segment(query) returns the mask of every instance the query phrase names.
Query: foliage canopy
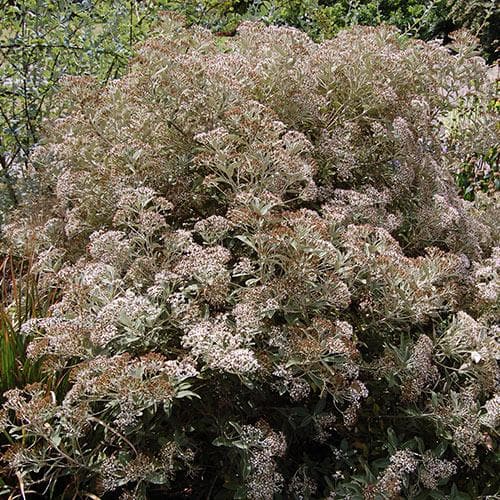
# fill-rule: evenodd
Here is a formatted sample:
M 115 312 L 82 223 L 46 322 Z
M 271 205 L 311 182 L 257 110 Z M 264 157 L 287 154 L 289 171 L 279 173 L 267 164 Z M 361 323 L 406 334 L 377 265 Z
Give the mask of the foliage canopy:
M 406 39 L 395 28 L 354 27 L 319 45 L 297 29 L 244 22 L 234 37 L 220 38 L 199 27 L 185 28 L 181 19 L 166 15 L 161 33 L 141 44 L 128 74 L 101 87 L 93 78 L 67 78 L 57 103 L 69 113 L 47 124 L 47 138 L 34 152 L 28 165 L 39 189 L 13 212 L 4 233 L 10 252 L 32 255 L 41 295 L 57 290 L 57 299 L 46 315 L 25 320 L 20 327 L 28 342 L 28 355 L 46 375 L 40 382 L 8 390 L 0 417 L 10 444 L 2 455 L 5 472 L 21 479 L 21 484 L 54 499 L 85 492 L 110 498 L 199 497 L 268 499 L 280 498 L 472 498 L 497 493 L 496 460 L 499 416 L 497 327 L 500 256 L 498 246 L 498 201 L 494 195 L 467 202 L 457 192 L 451 172 L 473 150 L 488 150 L 497 139 L 496 115 L 489 105 L 497 90 L 484 60 L 475 55 L 466 32 L 455 33 L 454 53 L 436 44 Z M 479 108 L 483 109 L 479 120 L 458 119 Z

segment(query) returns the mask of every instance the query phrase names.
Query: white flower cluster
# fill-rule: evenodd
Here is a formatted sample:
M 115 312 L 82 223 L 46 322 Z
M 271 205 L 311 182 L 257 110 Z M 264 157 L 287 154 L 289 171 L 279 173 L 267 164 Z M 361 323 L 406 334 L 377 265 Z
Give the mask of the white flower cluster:
M 358 417 L 358 412 L 361 406 L 362 400 L 367 398 L 369 394 L 367 388 L 364 383 L 358 380 L 353 380 L 348 388 L 346 392 L 346 398 L 349 402 L 349 406 L 343 412 L 343 420 L 347 428 L 352 428 L 356 424 Z
M 151 237 L 155 233 L 164 229 L 167 227 L 165 216 L 172 211 L 173 207 L 172 203 L 163 197 L 157 195 L 155 191 L 148 187 L 140 187 L 136 188 L 128 188 L 124 190 L 117 204 L 113 221 L 115 225 L 126 227 L 130 229 L 135 229 L 136 233 L 140 233 L 147 237 Z
M 90 318 L 86 317 L 71 318 L 55 317 L 49 317 L 45 318 L 32 319 L 24 323 L 21 328 L 21 333 L 27 335 L 35 335 L 33 340 L 28 346 L 27 351 L 28 357 L 36 359 L 46 355 L 57 355 L 61 360 L 75 356 L 81 356 L 85 357 L 87 353 L 86 341 L 89 337 L 92 329 L 92 322 Z
M 184 255 L 175 266 L 174 272 L 188 281 L 193 279 L 198 284 L 205 299 L 212 304 L 216 305 L 223 304 L 227 297 L 230 283 L 230 274 L 226 266 L 231 258 L 231 252 L 222 246 L 205 247 L 195 244 L 191 244 L 187 249 Z
M 250 456 L 249 461 L 251 468 L 251 472 L 246 481 L 247 494 L 249 499 L 254 500 L 273 500 L 275 493 L 280 493 L 283 487 L 283 476 L 277 470 L 277 465 L 273 457 L 283 457 L 286 451 L 287 444 L 283 434 L 272 431 L 265 422 L 259 422 L 257 426 L 247 425 L 243 427 L 243 431 L 242 440 L 248 444 Z
M 478 290 L 479 296 L 484 302 L 498 308 L 500 289 L 500 247 L 495 247 L 492 251 L 492 256 L 484 261 L 483 263 L 474 265 L 474 274 L 476 286 Z
M 423 486 L 431 490 L 435 490 L 437 488 L 439 481 L 448 478 L 457 472 L 457 468 L 456 464 L 448 460 L 441 459 L 434 457 L 429 453 L 426 453 L 423 458 L 422 465 L 422 469 L 420 472 L 420 478 Z
M 89 253 L 92 258 L 102 263 L 112 265 L 118 269 L 126 265 L 131 256 L 131 244 L 128 240 L 125 233 L 121 231 L 107 231 L 101 230 L 90 235 Z
M 111 334 L 110 326 L 120 327 L 136 335 L 143 335 L 149 328 L 153 327 L 158 317 L 161 313 L 161 309 L 150 302 L 147 297 L 136 294 L 128 289 L 123 296 L 116 297 L 102 308 L 97 315 L 97 320 L 99 324 L 104 325 L 108 327 L 107 332 Z M 110 338 L 102 339 L 106 343 Z M 116 334 L 119 331 L 115 330 Z
M 259 364 L 254 354 L 246 345 L 246 339 L 242 334 L 234 330 L 230 325 L 226 315 L 221 316 L 200 322 L 188 330 L 188 331 L 182 338 L 182 346 L 190 351 L 192 356 L 197 359 L 201 358 L 208 367 L 216 370 L 220 370 L 237 374 L 245 374 L 254 372 L 259 368 Z
M 485 425 L 493 429 L 499 428 L 500 424 L 500 395 L 496 394 L 493 398 L 490 399 L 485 403 L 484 407 L 486 411 L 481 417 L 481 422 Z
M 234 306 L 231 313 L 234 318 L 237 333 L 250 341 L 261 331 L 260 311 L 251 301 L 250 303 L 240 302 Z
M 386 498 L 396 498 L 400 493 L 403 486 L 403 480 L 406 475 L 415 472 L 417 468 L 418 462 L 416 454 L 408 450 L 398 450 L 390 458 L 390 463 L 376 483 L 376 491 Z
M 435 381 L 438 377 L 439 373 L 436 367 L 433 363 L 433 342 L 427 335 L 421 335 L 413 348 L 412 353 L 407 363 L 408 377 L 405 381 L 402 387 L 402 400 L 406 402 L 415 401 L 419 398 L 423 390 Z
M 315 441 L 322 443 L 326 442 L 330 437 L 334 429 L 334 425 L 337 420 L 336 416 L 333 412 L 329 412 L 317 416 L 314 420 L 316 433 L 314 437 Z
M 229 220 L 224 217 L 214 215 L 199 221 L 194 225 L 194 230 L 199 233 L 207 244 L 213 244 L 222 240 L 231 229 L 232 226 Z
M 278 364 L 272 374 L 279 379 L 274 385 L 279 393 L 288 393 L 292 401 L 300 401 L 306 399 L 311 392 L 311 388 L 307 382 L 303 379 L 293 375 L 292 369 L 287 368 L 285 364 Z

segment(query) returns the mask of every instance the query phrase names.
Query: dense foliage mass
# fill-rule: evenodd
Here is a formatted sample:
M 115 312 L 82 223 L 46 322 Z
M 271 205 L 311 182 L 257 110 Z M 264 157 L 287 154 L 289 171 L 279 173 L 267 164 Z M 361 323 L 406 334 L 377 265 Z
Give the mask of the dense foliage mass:
M 53 97 L 62 75 L 91 75 L 104 82 L 122 75 L 126 68 L 135 43 L 144 39 L 155 25 L 162 9 L 174 9 L 186 16 L 190 23 L 199 24 L 216 32 L 232 34 L 239 23 L 245 20 L 261 20 L 268 24 L 296 26 L 318 41 L 331 38 L 341 29 L 355 24 L 372 25 L 387 23 L 395 25 L 406 34 L 426 39 L 445 37 L 456 28 L 467 27 L 481 40 L 481 49 L 493 62 L 498 42 L 495 28 L 500 24 L 500 12 L 494 0 L 356 0 L 79 0 L 0 0 L 0 224 L 4 212 L 17 204 L 31 180 L 26 168 L 33 146 L 40 140 L 43 119 L 56 117 L 61 111 Z M 486 156 L 472 156 L 465 161 L 458 172 L 458 183 L 467 199 L 473 200 L 475 192 L 500 188 L 500 174 L 498 168 L 498 149 L 494 149 Z
M 40 188 L 11 217 L 3 232 L 11 252 L 34 256 L 32 271 L 38 275 L 40 294 L 57 293 L 58 298 L 45 316 L 24 321 L 20 329 L 29 341 L 28 354 L 46 374 L 43 381 L 7 391 L 0 419 L 11 444 L 2 453 L 4 471 L 25 490 L 36 489 L 48 498 L 97 495 L 106 498 L 366 498 L 473 498 L 498 492 L 495 469 L 500 411 L 498 384 L 498 303 L 500 256 L 497 222 L 499 200 L 493 195 L 466 202 L 457 193 L 452 174 L 472 151 L 488 151 L 499 138 L 492 102 L 496 85 L 483 59 L 475 55 L 464 32 L 455 33 L 454 53 L 436 44 L 406 40 L 395 28 L 355 28 L 319 45 L 299 30 L 243 22 L 233 38 L 219 38 L 200 28 L 185 29 L 179 19 L 166 17 L 162 33 L 141 45 L 128 75 L 101 88 L 91 78 L 67 78 L 59 100 L 70 113 L 47 126 L 47 141 L 35 150 L 30 166 Z M 481 120 L 467 119 L 479 108 Z
M 485 52 L 494 59 L 494 55 L 499 43 L 497 29 L 500 18 L 500 10 L 495 0 L 323 0 L 163 0 L 163 6 L 176 9 L 187 15 L 191 21 L 210 27 L 223 30 L 234 29 L 240 21 L 257 17 L 270 24 L 285 24 L 299 28 L 317 40 L 322 40 L 333 36 L 341 29 L 351 25 L 378 25 L 384 23 L 395 25 L 405 33 L 425 39 L 447 36 L 453 30 L 462 27 L 468 28 L 480 37 Z
M 103 81 L 121 76 L 126 68 L 135 43 L 144 38 L 152 23 L 156 19 L 159 6 L 156 1 L 102 0 L 85 1 L 57 0 L 0 0 L 0 223 L 2 211 L 16 203 L 22 194 L 18 181 L 27 177 L 25 168 L 34 144 L 40 139 L 42 119 L 57 116 L 61 111 L 53 100 L 54 92 L 61 77 L 68 74 L 77 75 L 92 75 Z

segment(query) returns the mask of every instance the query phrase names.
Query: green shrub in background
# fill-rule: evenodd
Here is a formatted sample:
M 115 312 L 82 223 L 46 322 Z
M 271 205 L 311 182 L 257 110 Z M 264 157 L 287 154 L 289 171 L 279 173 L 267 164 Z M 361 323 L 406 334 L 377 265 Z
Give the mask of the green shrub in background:
M 498 94 L 500 83 L 497 66 L 489 69 L 491 79 L 496 81 L 497 89 L 496 95 L 490 102 L 482 103 L 473 96 L 467 97 L 463 95 L 458 96 L 459 105 L 449 111 L 441 120 L 449 139 L 450 147 L 458 145 L 460 149 L 465 143 L 470 145 L 463 152 L 462 160 L 456 167 L 455 174 L 458 187 L 465 199 L 472 201 L 479 192 L 494 193 L 500 189 L 499 147 L 498 134 L 500 125 L 499 121 L 488 123 L 484 121 L 484 116 L 493 114 L 498 116 L 500 109 L 500 101 Z
M 498 60 L 500 43 L 499 29 L 500 23 L 500 8 L 498 3 L 494 0 L 448 0 L 449 10 L 446 17 L 454 22 L 455 26 L 467 28 L 477 36 L 480 37 L 481 43 L 490 61 Z
M 122 74 L 132 54 L 132 47 L 139 40 L 143 39 L 157 13 L 157 3 L 152 1 L 109 0 L 81 1 L 57 0 L 24 0 L 18 1 L 0 0 L 0 209 L 17 204 L 20 187 L 16 184 L 21 180 L 25 189 L 29 187 L 30 174 L 28 164 L 31 149 L 40 137 L 43 119 L 57 116 L 62 110 L 56 107 L 52 99 L 58 83 L 62 75 L 92 75 L 105 82 Z
M 460 166 L 456 175 L 457 183 L 465 199 L 472 201 L 478 192 L 494 193 L 496 191 L 500 190 L 500 166 L 499 150 L 498 146 L 492 146 L 485 154 L 470 158 Z
M 47 124 L 47 140 L 32 153 L 39 191 L 24 199 L 5 227 L 6 245 L 15 254 L 31 253 L 41 295 L 56 290 L 58 299 L 47 314 L 23 321 L 20 332 L 28 337 L 27 357 L 43 371 L 69 383 L 65 391 L 53 391 L 45 380 L 6 392 L 0 415 L 10 445 L 1 449 L 4 478 L 16 495 L 23 487 L 47 498 L 233 498 L 474 499 L 496 494 L 499 413 L 498 360 L 499 268 L 498 197 L 466 202 L 457 194 L 452 174 L 463 159 L 495 137 L 496 114 L 488 107 L 497 92 L 483 59 L 475 57 L 466 33 L 456 35 L 453 55 L 445 48 L 404 37 L 391 27 L 357 27 L 319 45 L 300 30 L 245 22 L 239 26 L 237 37 L 220 38 L 197 26 L 186 30 L 178 19 L 167 17 L 161 33 L 140 45 L 129 73 L 101 88 L 93 78 L 67 78 L 58 101 L 69 113 Z M 481 109 L 481 128 L 471 118 L 474 109 Z
M 182 12 L 193 22 L 200 23 L 208 27 L 227 31 L 235 28 L 240 21 L 246 19 L 258 19 L 270 24 L 284 24 L 296 27 L 306 32 L 316 40 L 322 40 L 334 36 L 340 29 L 357 24 L 370 25 L 378 25 L 384 23 L 395 25 L 405 33 L 425 39 L 447 36 L 450 32 L 463 27 L 469 28 L 476 36 L 480 36 L 483 48 L 492 58 L 499 42 L 496 29 L 500 20 L 500 10 L 494 0 L 354 0 L 169 0 L 164 5 Z

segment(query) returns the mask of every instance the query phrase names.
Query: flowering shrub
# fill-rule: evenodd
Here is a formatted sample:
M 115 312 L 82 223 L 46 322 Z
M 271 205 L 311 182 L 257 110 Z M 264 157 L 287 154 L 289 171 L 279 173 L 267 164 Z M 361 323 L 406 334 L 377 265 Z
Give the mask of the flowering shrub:
M 60 79 L 65 75 L 93 75 L 103 81 L 115 78 L 125 71 L 134 43 L 144 39 L 156 17 L 159 6 L 156 0 L 139 1 L 133 0 L 87 0 L 83 1 L 53 0 L 0 0 L 0 118 L 0 222 L 9 208 L 16 205 L 30 179 L 25 170 L 33 147 L 40 140 L 43 119 L 56 117 L 60 110 L 53 99 Z
M 2 456 L 5 473 L 18 478 L 20 485 L 59 499 L 75 493 L 110 498 L 274 498 L 424 498 L 475 497 L 494 493 L 493 453 L 498 435 L 498 282 L 499 256 L 495 198 L 473 203 L 462 200 L 454 186 L 453 173 L 474 142 L 488 144 L 495 135 L 495 115 L 486 111 L 476 137 L 455 141 L 445 118 L 470 97 L 487 104 L 495 92 L 484 61 L 470 52 L 464 40 L 454 55 L 438 45 L 405 40 L 392 28 L 356 28 L 320 45 L 296 30 L 243 22 L 235 38 L 221 39 L 200 28 L 184 29 L 181 20 L 167 16 L 163 32 L 141 45 L 128 75 L 101 88 L 90 78 L 69 78 L 59 98 L 72 112 L 48 125 L 47 141 L 32 155 L 33 170 L 39 172 L 39 191 L 13 214 L 3 230 L 8 245 L 17 252 L 34 252 L 40 288 L 59 292 L 49 314 L 26 321 L 21 330 L 29 340 L 28 353 L 47 373 L 58 373 L 67 389 L 35 384 L 7 391 L 0 420 L 10 442 Z

